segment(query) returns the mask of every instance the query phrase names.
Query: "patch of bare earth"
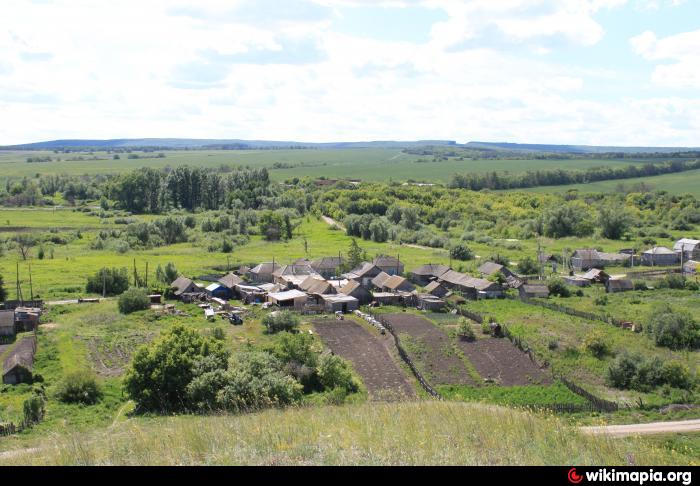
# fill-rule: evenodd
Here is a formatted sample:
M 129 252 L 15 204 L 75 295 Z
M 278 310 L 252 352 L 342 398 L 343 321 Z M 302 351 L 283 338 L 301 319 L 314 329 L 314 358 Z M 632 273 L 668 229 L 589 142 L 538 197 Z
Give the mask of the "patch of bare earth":
M 375 336 L 358 324 L 350 320 L 340 321 L 317 320 L 313 323 L 316 331 L 332 352 L 351 362 L 355 370 L 362 378 L 372 400 L 395 401 L 415 398 L 415 391 L 404 373 L 396 363 L 379 338 Z
M 433 385 L 445 384 L 466 385 L 475 385 L 458 351 L 454 346 L 448 335 L 428 320 L 411 314 L 390 314 L 382 316 L 382 320 L 389 323 L 399 336 L 405 335 L 409 336 L 410 342 L 404 338 L 402 344 L 420 370 Z
M 534 384 L 549 384 L 553 382 L 550 374 L 546 371 L 541 369 L 530 359 L 528 355 L 514 346 L 506 339 L 491 338 L 478 340 L 474 342 L 459 341 L 458 346 L 482 377 L 492 379 L 504 386 L 522 386 Z
M 135 334 L 137 335 L 124 336 L 117 339 L 104 339 L 97 337 L 84 338 L 87 347 L 90 360 L 93 364 L 95 372 L 99 375 L 105 377 L 114 377 L 121 376 L 124 372 L 130 361 L 133 354 L 140 345 L 150 341 L 155 337 L 155 334 Z

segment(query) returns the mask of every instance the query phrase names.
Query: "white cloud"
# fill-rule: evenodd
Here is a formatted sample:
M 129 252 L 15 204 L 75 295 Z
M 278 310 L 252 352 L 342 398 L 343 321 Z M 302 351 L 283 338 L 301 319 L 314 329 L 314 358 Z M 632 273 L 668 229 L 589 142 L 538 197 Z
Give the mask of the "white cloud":
M 700 89 L 700 30 L 673 35 L 659 39 L 653 32 L 647 31 L 635 37 L 630 40 L 631 45 L 637 54 L 650 61 L 671 62 L 657 65 L 652 76 L 652 81 L 657 85 L 674 88 L 689 88 Z
M 333 32 L 331 18 L 350 5 L 370 7 L 378 2 L 359 0 L 298 0 L 267 18 L 271 8 L 254 1 L 204 0 L 196 2 L 163 0 L 106 2 L 63 0 L 42 3 L 18 0 L 0 5 L 0 16 L 9 29 L 0 29 L 0 144 L 59 138 L 172 137 L 293 139 L 307 141 L 441 138 L 566 143 L 697 145 L 700 109 L 693 100 L 684 109 L 682 99 L 592 101 L 587 92 L 593 85 L 613 79 L 618 73 L 549 60 L 561 41 L 577 46 L 593 46 L 604 34 L 595 13 L 625 3 L 619 0 L 509 0 L 489 1 L 413 0 L 381 1 L 385 6 L 419 6 L 443 9 L 450 19 L 434 26 L 430 41 L 423 43 L 375 40 Z M 634 42 L 637 51 L 652 60 L 685 59 L 693 52 L 651 34 Z

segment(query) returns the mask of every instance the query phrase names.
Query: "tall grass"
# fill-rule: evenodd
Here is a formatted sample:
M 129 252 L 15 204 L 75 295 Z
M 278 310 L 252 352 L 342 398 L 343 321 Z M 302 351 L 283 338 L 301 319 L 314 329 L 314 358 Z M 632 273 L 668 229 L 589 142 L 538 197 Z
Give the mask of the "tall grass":
M 183 417 L 146 420 L 135 419 L 106 431 L 84 435 L 56 436 L 34 445 L 37 449 L 24 453 L 0 454 L 0 464 L 64 465 L 422 465 L 466 464 L 471 465 L 626 465 L 688 464 L 690 458 L 631 439 L 614 439 L 582 435 L 550 415 L 533 415 L 509 409 L 472 404 L 427 401 L 401 404 L 369 404 L 309 409 L 274 410 L 247 416 Z

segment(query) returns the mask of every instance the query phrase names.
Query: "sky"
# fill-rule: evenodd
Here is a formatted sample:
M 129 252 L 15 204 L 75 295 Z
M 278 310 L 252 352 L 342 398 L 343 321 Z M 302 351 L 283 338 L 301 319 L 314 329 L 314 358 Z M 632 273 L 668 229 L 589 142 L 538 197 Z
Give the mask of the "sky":
M 0 145 L 59 139 L 97 139 L 162 137 L 290 140 L 307 142 L 438 139 L 442 140 L 637 146 L 700 146 L 700 0 L 61 0 L 14 0 L 0 2 Z

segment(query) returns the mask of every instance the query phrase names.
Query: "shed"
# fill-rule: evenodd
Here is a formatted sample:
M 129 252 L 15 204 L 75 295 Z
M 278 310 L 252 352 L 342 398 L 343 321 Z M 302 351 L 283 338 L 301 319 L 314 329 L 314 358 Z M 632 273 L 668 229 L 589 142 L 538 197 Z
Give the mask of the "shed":
M 420 309 L 428 311 L 440 311 L 444 309 L 446 305 L 446 302 L 440 298 L 434 296 L 430 294 L 418 294 L 416 297 L 418 306 Z
M 607 281 L 606 286 L 606 291 L 609 293 L 616 293 L 621 292 L 630 291 L 634 290 L 634 285 L 632 281 L 628 279 L 612 279 L 612 278 Z
M 402 305 L 403 301 L 403 297 L 400 293 L 386 292 L 374 292 L 373 295 L 373 302 L 382 305 L 393 305 L 397 306 Z
M 359 302 L 357 298 L 343 294 L 337 294 L 335 295 L 322 295 L 321 298 L 324 304 L 324 309 L 328 312 L 339 312 L 346 313 L 353 312 L 359 309 Z
M 521 298 L 525 298 L 529 299 L 534 298 L 549 298 L 549 289 L 546 285 L 530 284 L 525 284 L 519 287 L 519 294 Z
M 256 286 L 242 285 L 236 285 L 236 291 L 240 297 L 240 298 L 245 304 L 260 303 L 265 301 L 267 294 L 268 293 L 261 288 Z
M 411 271 L 408 278 L 414 283 L 421 286 L 425 286 L 437 279 L 451 269 L 443 264 L 426 264 Z
M 567 285 L 579 287 L 587 287 L 591 285 L 591 280 L 578 276 L 568 276 L 563 279 Z
M 25 332 L 34 331 L 39 324 L 40 318 L 42 314 L 42 309 L 38 308 L 22 307 L 17 307 L 14 312 L 15 322 L 15 330 L 19 332 Z
M 371 292 L 364 287 L 357 281 L 351 280 L 344 286 L 340 289 L 340 293 L 351 296 L 357 299 L 362 306 L 371 302 L 373 298 Z
M 15 336 L 15 315 L 14 310 L 0 310 L 0 337 L 4 337 L 8 336 L 13 337 Z
M 503 265 L 497 263 L 491 262 L 487 262 L 478 267 L 478 272 L 483 276 L 491 276 L 499 273 L 506 277 L 513 276 L 514 274 L 508 268 Z
M 14 346 L 6 357 L 3 363 L 3 384 L 15 385 L 22 383 L 29 383 L 33 380 L 32 370 L 33 372 L 34 356 L 36 351 L 37 341 L 35 336 L 28 336 L 23 338 Z
M 591 269 L 585 274 L 580 277 L 594 283 L 605 283 L 611 278 L 608 274 L 602 270 L 598 269 Z
M 575 270 L 586 271 L 601 264 L 597 250 L 593 249 L 578 249 L 572 254 L 571 261 L 571 265 Z
M 222 299 L 229 299 L 233 297 L 233 293 L 232 290 L 225 286 L 220 283 L 213 283 L 206 287 L 206 292 L 209 297 L 214 297 Z
M 291 290 L 283 292 L 273 293 L 268 295 L 268 302 L 269 302 L 280 307 L 288 307 L 301 308 L 305 305 L 308 298 L 307 294 L 298 290 Z

